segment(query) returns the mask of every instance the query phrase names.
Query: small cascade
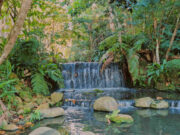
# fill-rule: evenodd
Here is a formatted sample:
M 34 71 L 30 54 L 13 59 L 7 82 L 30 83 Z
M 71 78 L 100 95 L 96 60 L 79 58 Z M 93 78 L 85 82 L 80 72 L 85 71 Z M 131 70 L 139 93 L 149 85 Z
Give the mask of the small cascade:
M 62 66 L 63 71 L 62 72 L 64 79 L 65 90 L 66 89 L 83 89 L 102 88 L 115 88 L 122 87 L 126 86 L 124 84 L 123 75 L 121 69 L 119 69 L 119 65 L 114 63 L 110 64 L 103 72 L 103 73 L 100 72 L 101 66 L 99 63 L 95 62 L 77 62 L 75 63 L 69 63 L 61 64 Z
M 133 100 L 120 100 L 119 99 L 118 104 L 120 108 L 125 108 L 134 107 L 135 101 Z
M 134 102 L 133 100 L 123 100 L 126 99 L 131 99 L 136 96 L 135 95 L 136 91 L 133 89 L 124 88 L 120 88 L 118 89 L 104 89 L 99 93 L 94 90 L 84 90 L 66 91 L 64 93 L 64 100 L 65 98 L 64 106 L 82 107 L 92 107 L 95 100 L 100 97 L 104 96 L 108 96 L 113 97 L 118 101 L 119 105 L 119 107 L 128 106 L 126 107 L 133 106 Z
M 169 103 L 169 107 L 172 109 L 180 109 L 180 100 L 165 100 Z

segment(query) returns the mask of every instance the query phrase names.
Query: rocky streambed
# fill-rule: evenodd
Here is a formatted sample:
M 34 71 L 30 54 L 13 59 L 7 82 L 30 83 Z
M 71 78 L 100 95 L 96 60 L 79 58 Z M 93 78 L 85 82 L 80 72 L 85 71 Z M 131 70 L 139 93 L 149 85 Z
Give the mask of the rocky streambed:
M 129 134 L 136 135 L 147 135 L 147 131 L 149 135 L 169 134 L 167 135 L 179 135 L 178 128 L 180 126 L 180 122 L 176 120 L 180 118 L 179 100 L 170 100 L 165 97 L 160 97 L 160 94 L 148 96 L 141 93 L 137 95 L 138 92 L 134 92 L 134 90 L 126 90 L 122 89 L 120 90 L 113 90 L 109 91 L 107 90 L 99 91 L 101 90 L 81 91 L 73 91 L 62 94 L 63 93 L 53 93 L 49 98 L 48 96 L 46 100 L 42 99 L 44 103 L 39 104 L 36 107 L 32 108 L 38 112 L 34 117 L 36 120 L 25 129 L 20 129 L 20 121 L 13 123 L 17 127 L 15 132 L 5 132 L 11 134 L 34 135 L 38 134 L 49 135 L 53 134 L 68 135 L 110 135 L 125 135 Z M 39 122 L 37 114 L 41 114 L 41 118 Z M 63 105 L 61 107 L 61 101 L 64 101 Z M 124 99 L 123 100 L 122 95 L 126 95 Z M 116 111 L 120 109 L 120 112 Z M 129 99 L 126 97 L 131 97 Z M 120 93 L 122 92 L 121 97 Z M 31 119 L 33 118 L 31 115 Z

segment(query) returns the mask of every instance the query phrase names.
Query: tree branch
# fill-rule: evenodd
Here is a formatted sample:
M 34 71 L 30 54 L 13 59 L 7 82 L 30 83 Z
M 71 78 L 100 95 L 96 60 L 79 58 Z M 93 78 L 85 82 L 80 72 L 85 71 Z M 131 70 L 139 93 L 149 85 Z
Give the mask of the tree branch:
M 3 63 L 8 56 L 14 46 L 15 43 L 17 38 L 20 33 L 24 23 L 26 17 L 29 9 L 31 7 L 32 1 L 33 0 L 24 0 L 21 7 L 16 21 L 10 33 L 7 45 L 6 45 L 2 54 L 0 58 L 0 66 Z
M 178 29 L 179 23 L 180 14 L 179 14 L 177 19 L 174 31 L 172 36 L 171 39 L 168 50 L 167 50 L 166 54 L 165 58 L 166 56 L 166 60 L 168 60 L 169 55 L 168 55 L 172 47 L 176 34 Z

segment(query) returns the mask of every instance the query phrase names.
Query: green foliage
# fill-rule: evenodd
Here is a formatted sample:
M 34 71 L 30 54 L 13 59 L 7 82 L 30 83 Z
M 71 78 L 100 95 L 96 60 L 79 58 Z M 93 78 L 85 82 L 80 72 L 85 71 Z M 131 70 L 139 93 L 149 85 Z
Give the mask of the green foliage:
M 93 92 L 98 93 L 96 94 L 100 93 L 104 93 L 104 91 L 99 89 L 94 89 Z
M 32 80 L 31 81 L 33 88 L 33 90 L 35 93 L 42 94 L 46 95 L 49 94 L 49 91 L 47 82 L 45 80 L 43 75 L 39 73 L 34 73 L 36 74 L 32 75 Z
M 30 122 L 34 122 L 39 121 L 43 118 L 42 117 L 41 113 L 37 110 L 35 110 L 30 116 Z
M 6 61 L 4 64 L 0 65 L 0 98 L 1 98 L 7 102 L 8 104 L 8 108 L 11 108 L 11 105 L 15 105 L 15 101 L 14 103 L 15 99 L 14 101 L 15 93 L 17 92 L 15 86 L 17 84 L 18 80 L 17 78 L 15 79 L 11 79 L 11 77 L 10 77 L 12 73 L 13 67 L 9 61 Z
M 152 82 L 155 83 L 158 81 L 161 81 L 161 79 L 166 79 L 168 77 L 168 73 L 166 65 L 167 62 L 164 60 L 163 64 L 160 65 L 156 63 L 153 64 L 148 66 L 147 74 L 148 78 L 148 84 L 150 85 Z
M 80 6 L 82 3 L 86 3 L 87 5 L 83 10 L 79 9 L 81 10 L 80 14 L 78 14 L 72 17 L 73 23 L 73 45 L 71 49 L 72 54 L 70 60 L 73 61 L 98 61 L 100 58 L 102 54 L 98 49 L 99 44 L 104 38 L 105 37 L 111 33 L 111 32 L 108 26 L 108 20 L 106 17 L 106 11 L 105 13 L 106 8 L 103 6 L 99 4 L 98 4 L 94 1 L 81 1 L 77 0 L 72 3 L 72 5 L 74 5 L 79 6 L 78 5 L 74 4 L 78 1 Z M 71 7 L 73 11 L 76 11 L 76 8 L 72 6 Z
M 42 64 L 39 68 L 40 73 L 41 73 L 48 76 L 50 78 L 54 81 L 61 87 L 63 87 L 63 77 L 59 68 L 57 65 L 58 64 L 50 63 L 46 63 Z
M 50 62 L 49 57 L 50 57 L 54 56 L 45 52 L 43 44 L 36 39 L 35 38 L 31 38 L 33 39 L 25 40 L 19 39 L 16 44 L 12 52 L 11 51 L 10 59 L 12 63 L 15 67 L 15 71 L 21 79 L 22 78 L 26 79 L 29 77 L 25 74 L 28 74 L 24 71 L 27 71 L 31 74 L 29 74 L 31 77 L 31 82 L 34 93 L 42 94 L 46 95 L 49 94 L 49 89 L 52 88 L 50 82 L 49 78 L 50 79 L 57 83 L 59 87 L 63 87 L 63 78 L 60 69 L 57 64 Z
M 111 113 L 113 114 L 107 115 L 106 116 L 107 119 L 111 119 L 113 117 L 119 116 L 118 115 L 120 111 L 121 110 L 116 110 Z
M 17 66 L 16 70 L 27 69 L 36 69 L 41 59 L 40 58 L 45 54 L 42 54 L 42 44 L 40 44 L 40 43 L 37 39 L 23 40 L 19 39 L 16 44 L 14 48 L 11 53 L 10 58 L 11 61 L 16 68 Z M 19 69 L 20 67 L 21 69 Z
M 173 59 L 175 60 L 168 61 L 167 64 L 167 68 L 169 71 L 173 71 L 178 72 L 179 71 L 180 73 L 180 59 Z

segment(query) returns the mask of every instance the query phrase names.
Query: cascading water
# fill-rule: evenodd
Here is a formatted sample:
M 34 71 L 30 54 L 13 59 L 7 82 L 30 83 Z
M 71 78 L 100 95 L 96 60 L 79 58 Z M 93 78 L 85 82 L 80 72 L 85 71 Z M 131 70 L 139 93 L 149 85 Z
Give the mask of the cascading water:
M 65 90 L 66 89 L 85 89 L 104 88 L 114 88 L 123 87 L 125 86 L 124 83 L 122 72 L 119 68 L 118 64 L 110 64 L 101 74 L 100 70 L 101 66 L 99 63 L 95 62 L 78 62 L 76 63 L 70 63 L 62 64 L 63 71 L 62 72 L 64 79 Z
M 65 88 L 60 90 L 60 91 L 64 91 L 64 95 L 65 99 L 64 106 L 75 106 L 88 107 L 92 106 L 93 103 L 96 98 L 103 96 L 111 96 L 117 99 L 118 100 L 132 97 L 133 94 L 134 96 L 135 90 L 125 88 L 125 84 L 124 82 L 122 70 L 120 68 L 118 64 L 114 63 L 110 64 L 102 73 L 100 72 L 101 66 L 99 63 L 95 62 L 77 62 L 75 63 L 69 63 L 61 64 L 63 70 L 62 72 L 64 79 L 64 84 Z M 97 91 L 92 91 L 98 89 L 103 90 L 103 92 L 101 93 L 97 93 Z
M 65 107 L 69 106 L 80 107 L 85 107 L 90 108 L 93 104 L 95 99 L 99 97 L 105 96 L 109 96 L 114 97 L 117 101 L 121 109 L 124 108 L 133 108 L 134 104 L 134 99 L 147 96 L 152 96 L 150 97 L 155 98 L 158 96 L 158 92 L 148 90 L 144 91 L 143 90 L 139 91 L 132 89 L 125 88 L 125 83 L 123 78 L 123 74 L 118 64 L 114 63 L 110 64 L 102 73 L 100 72 L 101 66 L 99 63 L 95 62 L 78 62 L 74 63 L 69 63 L 61 64 L 62 68 L 62 72 L 64 79 L 64 84 L 65 88 L 58 91 L 64 92 L 65 101 L 64 104 Z M 178 100 L 167 100 L 169 103 L 169 107 L 172 109 L 180 109 L 180 101 Z M 99 89 L 104 91 L 102 91 L 98 92 Z

